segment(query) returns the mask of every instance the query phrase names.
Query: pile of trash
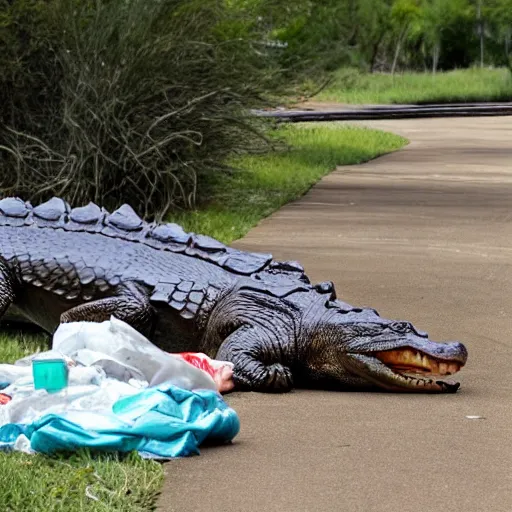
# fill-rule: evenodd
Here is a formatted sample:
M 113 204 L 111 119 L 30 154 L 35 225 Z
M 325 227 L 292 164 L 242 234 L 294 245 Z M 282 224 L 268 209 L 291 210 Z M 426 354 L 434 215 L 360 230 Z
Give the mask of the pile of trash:
M 144 457 L 161 459 L 199 454 L 199 446 L 206 440 L 217 443 L 229 442 L 237 435 L 240 425 L 236 412 L 226 404 L 220 393 L 232 389 L 232 363 L 212 360 L 203 354 L 168 354 L 157 347 L 129 325 L 113 317 L 108 321 L 100 323 L 84 322 L 61 324 L 53 337 L 52 350 L 23 358 L 12 365 L 0 363 L 0 449 L 48 453 L 74 450 L 85 447 L 97 450 L 129 451 L 136 450 Z M 58 368 L 58 362 L 65 377 L 65 384 L 59 384 L 58 373 L 37 375 L 35 368 Z M 51 375 L 55 384 L 48 384 Z

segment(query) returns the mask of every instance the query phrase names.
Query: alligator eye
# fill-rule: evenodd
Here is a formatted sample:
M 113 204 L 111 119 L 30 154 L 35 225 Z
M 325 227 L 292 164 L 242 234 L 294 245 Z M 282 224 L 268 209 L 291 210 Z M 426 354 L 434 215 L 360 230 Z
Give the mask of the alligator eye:
M 390 326 L 391 329 L 396 332 L 399 333 L 403 334 L 412 331 L 412 327 L 410 323 L 406 322 L 393 322 Z

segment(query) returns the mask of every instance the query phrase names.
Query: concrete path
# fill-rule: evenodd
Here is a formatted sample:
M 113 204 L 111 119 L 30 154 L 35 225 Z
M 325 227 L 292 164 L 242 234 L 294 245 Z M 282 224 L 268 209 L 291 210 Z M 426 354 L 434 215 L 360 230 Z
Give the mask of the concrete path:
M 352 304 L 373 306 L 385 317 L 409 320 L 429 333 L 433 339 L 466 341 L 470 360 L 461 374 L 462 388 L 456 395 L 407 395 L 376 393 L 337 393 L 298 391 L 279 396 L 237 393 L 227 399 L 240 414 L 242 430 L 232 446 L 204 449 L 201 456 L 166 463 L 167 480 L 160 504 L 162 511 L 271 512 L 333 511 L 360 512 L 508 512 L 512 511 L 512 201 L 512 118 L 504 118 L 411 120 L 364 122 L 369 126 L 402 134 L 412 141 L 405 149 L 361 166 L 344 167 L 326 177 L 302 199 L 285 207 L 255 228 L 236 246 L 259 251 L 272 252 L 276 258 L 301 260 L 313 281 L 334 279 L 339 297 Z M 470 419 L 466 416 L 481 416 L 485 419 Z

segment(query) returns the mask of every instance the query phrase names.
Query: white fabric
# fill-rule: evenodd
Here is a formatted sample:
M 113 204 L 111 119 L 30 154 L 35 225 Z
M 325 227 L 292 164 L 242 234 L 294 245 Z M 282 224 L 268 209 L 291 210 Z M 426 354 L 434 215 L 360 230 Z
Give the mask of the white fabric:
M 31 355 L 18 361 L 13 365 L 0 363 L 0 383 L 10 384 L 1 392 L 13 398 L 10 402 L 0 407 L 0 426 L 9 423 L 28 423 L 45 414 L 52 413 L 58 414 L 70 410 L 107 412 L 120 397 L 132 395 L 149 386 L 156 375 L 159 382 L 169 382 L 175 386 L 189 390 L 208 389 L 216 391 L 216 384 L 209 374 L 193 366 L 180 358 L 164 352 L 127 324 L 113 317 L 109 320 L 101 323 L 81 322 L 62 324 L 54 334 L 52 350 Z M 49 393 L 44 389 L 34 390 L 31 360 L 37 359 L 63 358 L 69 363 L 69 387 L 55 393 Z

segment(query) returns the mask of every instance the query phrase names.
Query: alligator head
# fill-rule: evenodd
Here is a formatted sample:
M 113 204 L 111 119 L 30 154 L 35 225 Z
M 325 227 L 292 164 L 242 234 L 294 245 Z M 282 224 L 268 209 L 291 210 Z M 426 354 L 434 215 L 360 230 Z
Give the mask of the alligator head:
M 409 322 L 399 322 L 383 319 L 373 309 L 360 309 L 344 310 L 340 308 L 332 308 L 315 327 L 302 360 L 306 361 L 303 383 L 308 385 L 315 384 L 325 387 L 343 387 L 358 388 L 375 387 L 391 391 L 428 392 L 456 392 L 460 383 L 442 379 L 459 371 L 467 359 L 467 351 L 463 343 L 437 343 L 429 340 L 427 334 L 416 329 Z

